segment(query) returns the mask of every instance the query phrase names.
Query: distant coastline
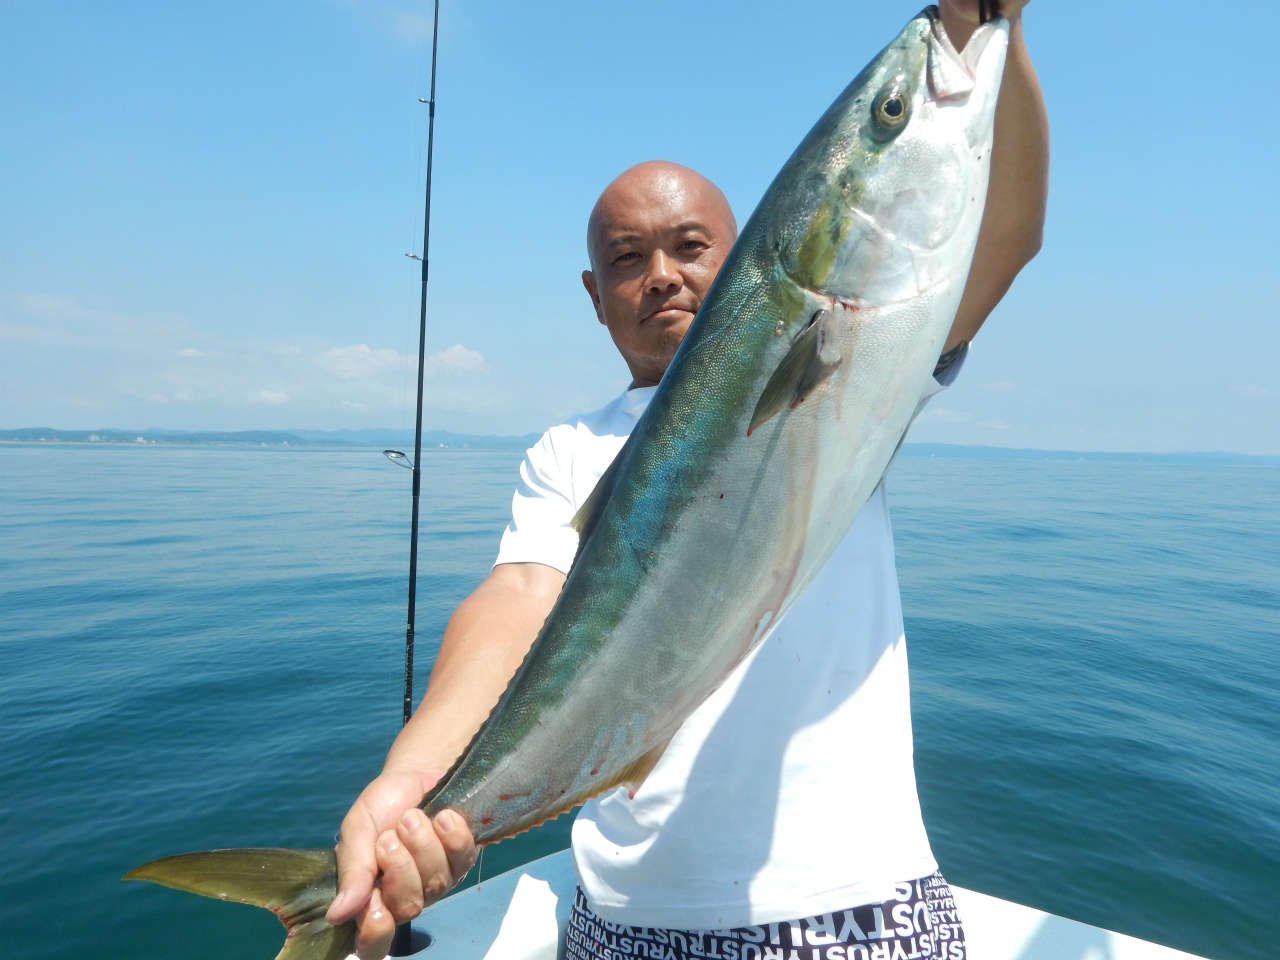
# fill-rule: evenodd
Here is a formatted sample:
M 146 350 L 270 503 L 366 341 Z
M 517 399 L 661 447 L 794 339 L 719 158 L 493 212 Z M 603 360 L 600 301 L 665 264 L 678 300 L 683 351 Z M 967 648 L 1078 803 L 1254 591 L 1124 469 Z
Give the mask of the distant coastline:
M 272 447 L 365 446 L 393 447 L 408 451 L 414 446 L 413 433 L 392 429 L 318 431 L 314 430 L 265 431 L 179 431 L 153 428 L 141 430 L 114 429 L 68 430 L 44 427 L 10 429 L 0 428 L 0 443 L 167 445 L 253 446 Z M 525 450 L 536 441 L 539 435 L 509 436 L 473 435 L 434 430 L 423 432 L 423 448 L 458 450 Z
M 161 429 L 130 430 L 120 429 L 76 430 L 36 427 L 10 429 L 0 428 L 0 443 L 83 444 L 250 446 L 269 447 L 378 446 L 409 450 L 414 444 L 413 434 L 394 429 L 254 431 L 181 431 Z M 1082 451 L 934 443 L 906 443 L 901 455 L 912 457 L 977 457 L 987 459 L 1033 459 L 1257 464 L 1280 466 L 1280 456 L 1214 451 L 1149 452 L 1145 451 Z M 538 433 L 515 436 L 462 434 L 432 429 L 423 433 L 424 450 L 525 450 L 538 440 Z

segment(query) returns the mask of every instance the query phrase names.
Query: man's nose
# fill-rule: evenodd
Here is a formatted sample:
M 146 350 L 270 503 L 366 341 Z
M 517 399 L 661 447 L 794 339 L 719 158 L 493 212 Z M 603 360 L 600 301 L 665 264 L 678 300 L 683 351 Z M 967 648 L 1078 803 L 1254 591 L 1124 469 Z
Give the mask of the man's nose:
M 683 282 L 676 261 L 665 252 L 659 249 L 654 251 L 649 260 L 646 281 L 646 290 L 654 292 L 661 292 L 679 288 Z

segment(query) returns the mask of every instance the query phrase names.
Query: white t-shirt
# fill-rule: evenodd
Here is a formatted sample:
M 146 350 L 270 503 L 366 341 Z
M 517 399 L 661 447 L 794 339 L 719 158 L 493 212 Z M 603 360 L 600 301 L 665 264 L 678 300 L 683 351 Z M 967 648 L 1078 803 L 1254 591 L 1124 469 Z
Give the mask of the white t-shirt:
M 798 918 L 888 900 L 897 882 L 924 876 L 937 869 L 922 822 L 915 786 L 906 648 L 888 509 L 882 484 L 877 488 L 828 562 L 778 625 L 685 722 L 633 799 L 622 787 L 586 803 L 572 827 L 572 849 L 582 887 L 595 913 L 616 923 L 688 929 L 718 929 Z M 539 562 L 568 573 L 578 541 L 569 522 L 623 444 L 657 388 L 630 389 L 602 409 L 553 427 L 528 452 L 521 466 L 511 522 L 503 536 L 496 563 Z M 956 360 L 945 373 L 949 383 L 961 364 Z M 942 384 L 932 380 L 922 403 Z

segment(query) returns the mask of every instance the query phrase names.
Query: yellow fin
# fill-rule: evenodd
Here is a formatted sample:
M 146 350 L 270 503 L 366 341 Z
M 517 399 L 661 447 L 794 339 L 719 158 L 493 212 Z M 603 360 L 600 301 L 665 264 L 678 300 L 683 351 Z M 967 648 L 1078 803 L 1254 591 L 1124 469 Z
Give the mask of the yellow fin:
M 241 848 L 194 852 L 155 860 L 130 870 L 123 878 L 145 880 L 218 899 L 244 902 L 272 910 L 288 930 L 288 937 L 275 960 L 342 960 L 353 953 L 356 929 L 354 921 L 331 927 L 324 915 L 337 890 L 336 861 L 333 849 L 296 850 L 277 848 Z
M 633 796 L 639 789 L 657 764 L 669 744 L 669 739 L 654 748 L 627 767 L 622 770 L 616 780 L 614 785 L 626 785 Z

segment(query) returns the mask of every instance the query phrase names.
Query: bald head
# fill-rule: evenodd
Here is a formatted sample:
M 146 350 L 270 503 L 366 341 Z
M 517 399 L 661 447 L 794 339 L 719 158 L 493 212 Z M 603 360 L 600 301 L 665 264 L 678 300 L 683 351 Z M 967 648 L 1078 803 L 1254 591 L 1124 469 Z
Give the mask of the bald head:
M 632 374 L 634 387 L 658 383 L 736 239 L 736 222 L 723 193 L 709 180 L 685 166 L 665 161 L 649 161 L 629 168 L 611 182 L 598 199 L 589 218 L 587 240 L 591 268 L 581 275 L 600 322 L 606 326 Z
M 587 250 L 592 269 L 598 269 L 603 248 L 615 237 L 630 235 L 637 226 L 637 217 L 642 216 L 649 222 L 661 218 L 672 225 L 690 217 L 732 242 L 737 237 L 736 221 L 726 198 L 716 185 L 697 171 L 677 163 L 661 160 L 652 160 L 637 164 L 622 172 L 605 188 L 591 210 L 587 230 Z

